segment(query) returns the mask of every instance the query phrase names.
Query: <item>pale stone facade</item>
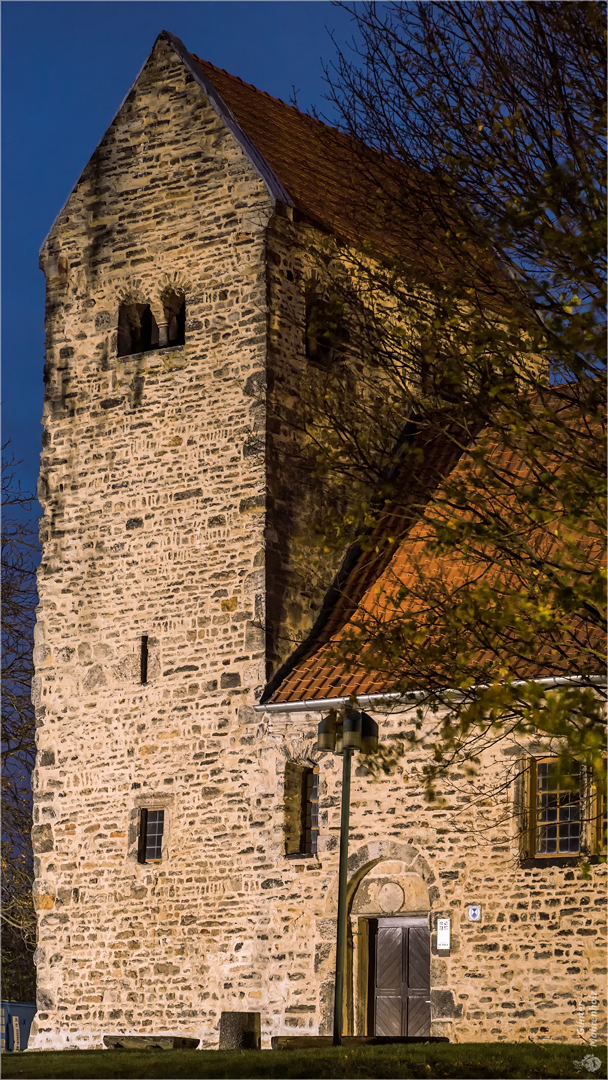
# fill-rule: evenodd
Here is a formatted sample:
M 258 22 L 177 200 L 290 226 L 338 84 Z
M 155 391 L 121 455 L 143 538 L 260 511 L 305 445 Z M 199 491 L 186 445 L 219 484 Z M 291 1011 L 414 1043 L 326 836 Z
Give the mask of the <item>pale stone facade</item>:
M 316 601 L 297 592 L 289 575 L 290 522 L 299 513 L 289 454 L 290 433 L 268 419 L 264 385 L 288 401 L 291 382 L 304 362 L 300 224 L 229 128 L 167 37 L 161 39 L 52 229 L 40 259 L 47 278 L 47 383 L 40 487 L 43 543 L 34 684 L 39 753 L 34 779 L 39 1008 L 31 1048 L 96 1047 L 111 1033 L 192 1035 L 216 1047 L 221 1011 L 260 1011 L 264 1046 L 272 1035 L 331 1031 L 339 821 L 339 759 L 316 751 L 316 713 L 253 712 L 267 678 L 312 620 Z M 575 1039 L 578 1003 L 600 995 L 601 867 L 592 867 L 590 877 L 560 866 L 521 868 L 513 830 L 489 846 L 451 826 L 452 805 L 430 808 L 397 778 L 372 779 L 361 766 L 353 779 L 349 1030 L 367 1030 L 365 920 L 389 912 L 453 918 L 451 955 L 432 957 L 433 1032 L 455 1039 Z M 117 358 L 117 315 L 122 301 L 149 305 L 162 324 L 162 296 L 170 287 L 186 297 L 185 345 Z M 320 836 L 317 856 L 285 857 L 283 782 L 287 760 L 320 765 Z M 166 810 L 161 861 L 138 863 L 138 813 L 149 805 Z M 398 713 L 383 720 L 385 737 L 399 732 L 408 718 Z M 145 634 L 149 650 L 147 683 L 140 682 L 140 649 Z M 483 904 L 481 925 L 465 922 L 466 903 Z

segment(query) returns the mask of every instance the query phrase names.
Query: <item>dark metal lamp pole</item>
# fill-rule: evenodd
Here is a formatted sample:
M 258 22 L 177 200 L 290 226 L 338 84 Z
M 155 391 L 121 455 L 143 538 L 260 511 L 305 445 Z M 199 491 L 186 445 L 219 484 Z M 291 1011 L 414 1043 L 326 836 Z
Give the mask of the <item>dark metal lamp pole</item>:
M 348 858 L 351 771 L 351 761 L 354 750 L 361 750 L 367 754 L 375 752 L 378 746 L 378 726 L 371 716 L 348 707 L 339 714 L 333 711 L 318 725 L 318 749 L 330 750 L 343 756 L 338 903 L 333 1038 L 333 1045 L 338 1046 L 342 1045 L 344 993 L 344 979 L 346 962 Z
M 349 829 L 351 762 L 353 750 L 349 748 L 343 751 L 342 797 L 341 808 L 340 856 L 339 863 L 338 918 L 337 929 L 333 1039 L 333 1045 L 338 1046 L 342 1044 L 343 1007 L 344 997 L 344 972 L 346 956 L 347 930 L 347 893 Z

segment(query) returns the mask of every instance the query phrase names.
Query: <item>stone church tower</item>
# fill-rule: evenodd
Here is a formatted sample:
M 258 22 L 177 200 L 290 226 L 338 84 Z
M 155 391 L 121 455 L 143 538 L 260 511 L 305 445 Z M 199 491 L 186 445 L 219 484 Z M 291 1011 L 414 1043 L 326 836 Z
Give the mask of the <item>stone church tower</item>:
M 61 212 L 40 254 L 47 283 L 44 431 L 40 484 L 42 544 L 33 692 L 38 728 L 38 758 L 34 778 L 35 901 L 38 912 L 38 1011 L 30 1043 L 33 1049 L 102 1046 L 104 1035 L 188 1035 L 216 1047 L 222 1012 L 261 1013 L 263 1047 L 273 1035 L 331 1032 L 339 827 L 339 762 L 316 749 L 317 712 L 256 710 L 264 687 L 313 622 L 318 600 L 296 581 L 289 552 L 302 513 L 292 444 L 297 426 L 283 426 L 278 417 L 297 402 L 297 381 L 305 363 L 305 252 L 311 234 L 327 235 L 346 222 L 344 144 L 326 140 L 324 126 L 189 54 L 179 40 L 164 32 Z M 592 881 L 566 881 L 562 867 L 517 869 L 517 844 L 482 849 L 474 835 L 450 837 L 443 806 L 432 810 L 404 796 L 400 780 L 375 781 L 358 769 L 352 815 L 347 1030 L 362 1034 L 375 1030 L 367 937 L 395 917 L 400 933 L 423 938 L 422 1034 L 432 1033 L 462 1039 L 564 1038 L 581 975 L 569 974 L 568 935 L 578 933 L 590 979 L 591 909 L 564 908 L 560 951 L 530 938 L 533 917 L 556 919 L 564 889 L 577 888 L 576 905 L 590 902 Z M 437 918 L 453 919 L 452 953 L 437 948 Z M 292 829 L 291 803 L 302 790 L 311 814 Z M 481 900 L 485 923 L 467 925 L 464 906 Z M 385 725 L 396 735 L 408 721 L 396 714 Z
M 308 1020 L 305 901 L 296 919 L 272 911 L 272 900 L 317 872 L 316 857 L 277 877 L 274 850 L 285 856 L 282 803 L 277 801 L 276 744 L 251 708 L 307 618 L 306 599 L 289 588 L 284 555 L 295 510 L 287 444 L 291 435 L 268 422 L 265 390 L 270 383 L 285 395 L 304 353 L 304 300 L 297 251 L 294 200 L 238 122 L 218 89 L 225 89 L 264 130 L 288 169 L 301 166 L 301 114 L 190 56 L 178 40 L 164 32 L 56 221 L 40 255 L 47 282 L 44 435 L 39 494 L 44 507 L 34 682 L 39 751 L 34 781 L 39 1010 L 34 1046 L 99 1045 L 101 1033 L 122 1030 L 195 1032 L 214 1042 L 220 1010 L 258 1009 Z M 141 850 L 144 818 L 158 842 L 152 858 Z M 281 130 L 282 116 L 291 117 L 292 130 Z

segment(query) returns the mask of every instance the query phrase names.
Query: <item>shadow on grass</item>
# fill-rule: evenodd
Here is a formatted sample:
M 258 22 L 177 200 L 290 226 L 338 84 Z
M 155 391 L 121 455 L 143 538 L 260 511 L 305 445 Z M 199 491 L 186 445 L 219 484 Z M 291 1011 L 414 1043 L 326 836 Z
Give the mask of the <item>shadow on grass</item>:
M 453 1078 L 457 1080 L 491 1078 L 498 1080 L 570 1080 L 606 1076 L 606 1049 L 597 1047 L 591 1050 L 583 1045 L 512 1043 L 455 1044 L 372 1046 L 281 1051 L 214 1051 L 146 1050 L 41 1052 L 3 1055 L 3 1075 L 6 1079 L 23 1078 L 86 1080 L 90 1078 L 138 1078 L 142 1080 L 180 1080 L 185 1077 L 200 1080 L 255 1080 L 260 1077 L 279 1080 L 329 1078 L 382 1080 L 386 1078 Z M 574 1065 L 590 1054 L 601 1061 L 599 1068 L 593 1071 Z

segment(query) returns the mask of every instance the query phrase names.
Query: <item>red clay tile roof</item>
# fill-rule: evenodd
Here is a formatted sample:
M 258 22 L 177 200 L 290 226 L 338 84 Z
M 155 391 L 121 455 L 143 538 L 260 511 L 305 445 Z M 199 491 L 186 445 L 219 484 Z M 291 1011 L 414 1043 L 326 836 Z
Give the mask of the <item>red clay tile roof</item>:
M 208 80 L 213 84 L 243 130 L 266 160 L 291 197 L 296 208 L 304 215 L 322 226 L 347 238 L 355 239 L 352 216 L 348 208 L 356 196 L 358 178 L 362 183 L 361 168 L 355 148 L 350 139 L 336 130 L 198 57 L 193 57 Z
M 420 570 L 424 581 L 436 580 L 438 589 L 445 587 L 451 592 L 481 576 L 496 586 L 497 598 L 503 586 L 508 592 L 514 581 L 494 567 L 470 565 L 456 553 L 440 558 L 426 546 L 434 531 L 429 525 L 434 511 L 432 501 L 424 512 L 419 495 L 414 500 L 415 511 L 408 522 L 403 510 L 385 514 L 377 529 L 378 535 L 401 537 L 392 544 L 380 544 L 378 551 L 360 552 L 341 587 L 336 592 L 329 615 L 320 631 L 313 634 L 268 686 L 261 701 L 271 704 L 386 693 L 395 689 L 395 677 L 402 667 L 400 658 L 387 662 L 387 670 L 368 670 L 356 663 L 356 647 L 349 648 L 349 659 L 346 664 L 336 654 L 336 648 L 342 637 L 372 634 L 397 612 L 401 616 L 415 616 L 423 604 L 415 588 Z M 508 675 L 518 678 L 536 678 L 547 675 L 568 674 L 558 666 L 568 648 L 558 651 L 557 659 L 549 647 L 541 655 L 540 646 L 534 663 L 511 661 Z M 530 473 L 512 450 L 497 445 L 489 450 L 501 472 L 523 480 Z M 435 462 L 443 467 L 445 477 L 452 471 L 456 480 L 474 473 L 477 468 L 467 452 L 457 461 L 450 459 L 448 449 L 436 448 Z M 590 564 L 600 563 L 605 556 L 601 536 L 587 535 L 585 551 Z M 580 637 L 589 649 L 603 651 L 602 633 L 581 627 Z M 416 671 L 408 670 L 408 689 L 428 690 L 423 681 L 416 682 Z M 539 533 L 533 542 L 549 554 L 547 534 Z M 493 655 L 478 653 L 474 662 L 492 661 Z
M 434 184 L 432 176 L 383 159 L 367 148 L 361 148 L 345 135 L 190 53 L 189 61 L 214 88 L 257 153 L 261 155 L 303 218 L 349 241 L 371 241 L 377 252 L 404 257 L 404 237 L 406 241 L 406 261 L 435 271 L 447 255 L 441 243 L 441 228 L 429 214 L 425 191 Z M 425 556 L 425 522 L 421 515 L 423 488 L 428 499 L 434 485 L 424 475 L 411 493 L 412 514 L 404 531 L 403 505 L 395 515 L 385 514 L 380 527 L 384 536 L 400 530 L 400 542 L 379 547 L 377 553 L 353 550 L 339 586 L 329 593 L 322 627 L 296 652 L 266 690 L 263 700 L 274 703 L 386 691 L 386 677 L 379 671 L 348 670 L 334 659 L 335 641 L 363 614 L 385 619 L 387 598 L 396 585 L 405 582 L 415 560 Z M 400 240 L 396 244 L 392 219 L 383 217 L 382 199 L 376 199 L 375 169 L 383 186 L 394 184 L 399 190 L 400 205 L 412 210 L 407 222 L 400 221 Z M 448 444 L 426 448 L 434 476 L 447 475 L 457 462 L 452 448 Z M 461 572 L 448 566 L 447 575 Z
M 270 167 L 291 198 L 296 209 L 307 219 L 323 229 L 351 242 L 370 242 L 376 252 L 393 257 L 435 273 L 450 260 L 443 238 L 445 226 L 439 223 L 428 196 L 436 183 L 429 174 L 383 157 L 377 152 L 356 143 L 348 136 L 190 53 L 190 58 L 219 94 L 242 130 Z M 494 291 L 482 283 L 478 285 L 480 292 L 494 296 Z M 397 206 L 405 208 L 396 227 Z M 499 271 L 488 264 L 486 268 L 492 277 Z M 501 273 L 501 290 L 506 285 Z M 442 202 L 439 195 L 435 206 Z

